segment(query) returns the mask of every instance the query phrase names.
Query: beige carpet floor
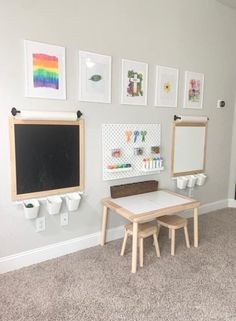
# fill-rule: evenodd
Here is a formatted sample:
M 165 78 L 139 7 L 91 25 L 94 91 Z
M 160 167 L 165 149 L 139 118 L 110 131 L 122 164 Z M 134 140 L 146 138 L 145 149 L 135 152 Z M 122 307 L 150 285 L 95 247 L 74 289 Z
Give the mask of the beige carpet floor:
M 236 321 L 236 209 L 226 209 L 200 216 L 200 245 L 198 249 L 186 249 L 182 230 L 177 232 L 176 257 L 170 257 L 170 243 L 168 239 L 166 229 L 162 229 L 160 236 L 161 259 L 157 258 L 150 239 L 145 241 L 145 250 L 144 268 L 138 270 L 137 274 L 130 274 L 131 252 L 131 242 L 129 241 L 125 257 L 121 258 L 119 254 L 122 240 L 111 242 L 104 247 L 99 246 L 9 273 L 0 276 L 0 321 L 94 321 L 98 320 L 109 321 L 159 321 Z M 189 229 L 192 240 L 192 221 L 190 220 Z

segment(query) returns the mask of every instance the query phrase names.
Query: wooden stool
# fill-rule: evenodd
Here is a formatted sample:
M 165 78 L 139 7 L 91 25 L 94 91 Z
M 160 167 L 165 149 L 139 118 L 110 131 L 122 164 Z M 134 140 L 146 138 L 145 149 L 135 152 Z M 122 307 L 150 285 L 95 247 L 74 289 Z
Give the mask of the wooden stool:
M 189 238 L 187 226 L 187 219 L 176 215 L 165 215 L 167 216 L 158 217 L 157 220 L 159 226 L 163 226 L 168 228 L 169 230 L 169 238 L 171 238 L 171 255 L 175 256 L 175 230 L 182 228 L 184 228 L 185 239 L 187 248 L 190 248 Z
M 143 239 L 152 235 L 153 236 L 154 244 L 156 251 L 157 256 L 160 257 L 160 253 L 159 246 L 157 238 L 157 234 L 158 230 L 157 225 L 153 223 L 142 223 L 144 224 L 139 224 L 138 226 L 139 254 L 140 267 L 143 267 Z M 125 251 L 126 244 L 128 236 L 133 234 L 133 224 L 129 224 L 125 226 L 125 234 L 124 238 L 120 255 L 123 256 Z

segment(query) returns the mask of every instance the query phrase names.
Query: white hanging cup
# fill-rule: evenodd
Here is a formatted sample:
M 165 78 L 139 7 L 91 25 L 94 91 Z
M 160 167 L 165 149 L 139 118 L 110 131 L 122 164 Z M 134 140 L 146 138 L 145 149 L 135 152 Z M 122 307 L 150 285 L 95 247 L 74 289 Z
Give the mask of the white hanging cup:
M 78 209 L 80 202 L 81 198 L 80 194 L 76 193 L 71 193 L 66 196 L 66 202 L 68 210 L 69 211 L 74 211 Z
M 47 209 L 49 214 L 52 215 L 58 214 L 60 211 L 61 206 L 62 202 L 62 201 L 61 197 L 57 196 L 52 196 L 47 198 Z
M 23 202 L 25 217 L 27 219 L 35 219 L 38 215 L 39 210 L 40 206 L 39 201 L 35 199 L 30 199 L 32 200 L 28 200 Z M 28 207 L 26 206 L 30 204 L 34 205 L 32 206 L 34 207 Z
M 188 179 L 185 177 L 178 177 L 177 180 L 177 188 L 181 189 L 185 189 L 187 187 Z
M 197 180 L 197 176 L 193 175 L 189 175 L 191 176 L 188 176 L 188 182 L 187 187 L 190 187 L 191 188 L 195 186 Z
M 206 180 L 207 176 L 208 175 L 203 174 L 199 174 L 198 176 L 197 174 L 197 180 L 196 184 L 199 186 L 205 185 L 204 184 Z

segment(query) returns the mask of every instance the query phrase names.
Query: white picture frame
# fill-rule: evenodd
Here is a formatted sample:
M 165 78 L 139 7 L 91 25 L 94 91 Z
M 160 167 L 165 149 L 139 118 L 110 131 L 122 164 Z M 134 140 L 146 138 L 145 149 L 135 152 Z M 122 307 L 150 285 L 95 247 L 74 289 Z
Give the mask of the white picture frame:
M 202 109 L 203 107 L 204 84 L 204 74 L 202 73 L 193 72 L 189 71 L 185 71 L 185 78 L 184 99 L 184 108 L 198 109 Z
M 66 99 L 66 91 L 65 68 L 65 49 L 64 47 L 48 44 L 26 40 L 24 40 L 25 64 L 25 96 L 28 97 L 40 98 L 55 99 Z
M 79 50 L 79 100 L 82 101 L 104 103 L 111 103 L 111 65 L 112 57 L 110 56 Z
M 138 105 L 147 105 L 147 97 L 148 75 L 148 63 L 134 61 L 132 60 L 122 59 L 122 68 L 121 99 L 121 104 Z
M 178 97 L 178 86 L 179 74 L 179 70 L 175 68 L 168 67 L 157 65 L 156 68 L 156 76 L 155 97 L 155 106 L 162 107 L 170 107 L 175 108 L 177 107 Z

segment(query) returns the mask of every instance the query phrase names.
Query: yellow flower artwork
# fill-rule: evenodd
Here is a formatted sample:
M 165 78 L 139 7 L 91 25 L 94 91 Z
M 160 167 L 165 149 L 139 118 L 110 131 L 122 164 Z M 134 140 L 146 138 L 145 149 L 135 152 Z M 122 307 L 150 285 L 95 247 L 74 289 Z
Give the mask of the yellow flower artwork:
M 163 90 L 167 93 L 169 93 L 171 89 L 171 86 L 169 82 L 165 82 L 167 83 L 164 83 L 163 88 Z

